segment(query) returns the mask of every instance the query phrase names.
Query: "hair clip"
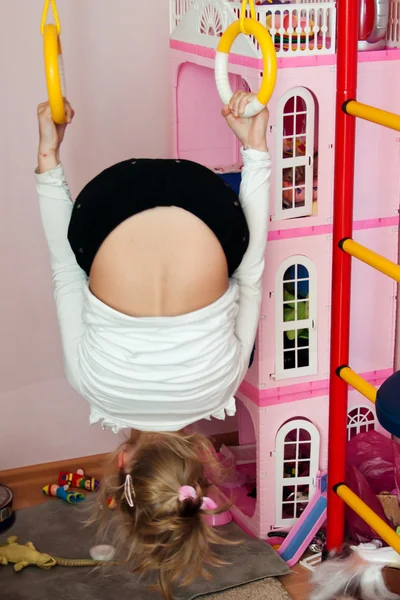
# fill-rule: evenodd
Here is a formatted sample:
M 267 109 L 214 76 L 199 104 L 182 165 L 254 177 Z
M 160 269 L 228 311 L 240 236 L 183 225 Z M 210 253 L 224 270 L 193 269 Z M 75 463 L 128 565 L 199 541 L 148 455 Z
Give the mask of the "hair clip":
M 124 496 L 126 501 L 130 507 L 134 507 L 135 503 L 136 496 L 133 484 L 132 478 L 130 474 L 127 474 L 125 479 L 124 488 Z
M 197 495 L 196 490 L 191 486 L 182 486 L 179 490 L 179 501 L 182 502 L 187 499 L 196 499 Z M 203 497 L 201 507 L 202 510 L 214 510 L 217 508 L 217 504 L 210 498 L 206 497 Z

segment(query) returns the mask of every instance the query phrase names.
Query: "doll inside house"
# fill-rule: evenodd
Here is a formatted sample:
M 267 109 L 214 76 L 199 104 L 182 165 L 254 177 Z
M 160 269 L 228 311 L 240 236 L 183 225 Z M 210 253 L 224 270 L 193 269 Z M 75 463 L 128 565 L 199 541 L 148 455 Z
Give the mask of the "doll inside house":
M 283 126 L 283 159 L 291 159 L 299 157 L 305 157 L 308 151 L 307 146 L 307 140 L 305 134 L 306 130 L 307 108 L 304 99 L 299 96 L 290 98 L 286 104 L 284 111 Z M 291 167 L 283 168 L 282 184 L 283 188 L 282 193 L 282 208 L 284 211 L 294 208 L 304 207 L 306 202 L 306 169 L 304 165 Z M 313 173 L 312 190 L 312 215 L 317 216 L 318 184 L 318 151 L 314 140 L 314 147 L 310 153 L 313 157 Z

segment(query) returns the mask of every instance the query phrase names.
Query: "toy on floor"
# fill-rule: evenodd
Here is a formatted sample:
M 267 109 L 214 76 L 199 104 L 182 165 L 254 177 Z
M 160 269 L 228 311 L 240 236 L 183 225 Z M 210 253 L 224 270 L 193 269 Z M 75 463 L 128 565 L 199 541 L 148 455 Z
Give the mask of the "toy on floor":
M 326 543 L 326 531 L 324 530 L 320 530 L 314 537 L 309 547 L 310 551 L 316 554 L 318 553 L 322 553 L 325 545 Z
M 92 567 L 104 564 L 104 561 L 89 559 L 68 559 L 52 556 L 46 553 L 40 553 L 35 547 L 32 542 L 28 542 L 24 545 L 17 544 L 17 536 L 12 536 L 7 539 L 7 545 L 0 545 L 0 565 L 6 566 L 10 563 L 14 564 L 14 570 L 18 572 L 30 565 L 35 565 L 42 569 L 50 569 L 57 565 L 67 567 Z
M 58 484 L 61 486 L 67 485 L 74 488 L 84 489 L 88 491 L 97 491 L 100 484 L 100 482 L 94 478 L 90 477 L 85 477 L 83 469 L 78 469 L 75 473 L 64 472 L 60 472 L 58 478 Z
M 78 492 L 68 492 L 69 487 L 68 485 L 60 486 L 56 484 L 50 484 L 43 487 L 42 490 L 43 494 L 56 497 L 70 504 L 76 504 L 81 502 L 85 500 L 85 496 Z
M 6 486 L 0 483 L 0 532 L 5 531 L 11 527 L 15 520 L 15 513 L 12 506 L 13 500 L 13 492 Z
M 116 550 L 113 546 L 109 545 L 98 545 L 90 548 L 90 554 L 93 560 L 104 562 L 110 562 L 115 557 Z
M 117 503 L 115 499 L 111 497 L 107 499 L 108 508 L 111 510 L 115 510 L 117 507 Z
M 327 494 L 327 472 L 318 472 L 316 476 L 317 480 L 317 489 L 314 495 L 289 533 L 282 531 L 282 537 L 279 541 L 279 530 L 275 530 L 272 535 L 270 534 L 266 541 L 273 547 L 277 548 L 278 553 L 281 557 L 291 567 L 299 561 L 301 557 L 311 544 L 315 542 L 315 537 L 320 531 L 326 520 Z

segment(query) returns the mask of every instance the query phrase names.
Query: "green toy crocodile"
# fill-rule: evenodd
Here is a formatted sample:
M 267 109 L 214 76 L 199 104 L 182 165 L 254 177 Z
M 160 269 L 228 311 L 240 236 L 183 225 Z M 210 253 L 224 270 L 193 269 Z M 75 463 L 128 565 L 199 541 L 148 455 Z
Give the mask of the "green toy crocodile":
M 57 565 L 67 567 L 93 567 L 105 564 L 110 564 L 109 560 L 107 563 L 101 561 L 90 559 L 67 559 L 38 552 L 32 542 L 28 542 L 24 545 L 17 544 L 17 536 L 7 537 L 7 544 L 0 546 L 0 564 L 5 566 L 9 563 L 14 564 L 14 570 L 17 572 L 30 565 L 35 565 L 42 569 L 49 569 Z

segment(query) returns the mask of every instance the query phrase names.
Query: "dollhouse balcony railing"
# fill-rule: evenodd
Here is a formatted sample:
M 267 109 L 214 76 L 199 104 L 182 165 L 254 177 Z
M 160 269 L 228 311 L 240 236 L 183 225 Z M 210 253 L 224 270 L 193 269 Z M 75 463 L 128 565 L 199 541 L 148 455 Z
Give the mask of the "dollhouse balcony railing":
M 400 0 L 391 0 L 389 7 L 389 15 L 386 41 L 387 47 L 394 48 L 400 48 Z
M 336 2 L 317 1 L 286 4 L 268 4 L 256 7 L 256 19 L 267 27 L 274 41 L 278 58 L 335 54 Z M 241 2 L 226 0 L 170 0 L 171 30 L 171 37 L 175 40 L 216 49 L 220 37 L 226 28 L 241 15 Z M 233 48 L 234 53 L 255 58 L 261 58 L 260 46 L 253 37 L 246 36 L 241 43 L 239 53 Z

